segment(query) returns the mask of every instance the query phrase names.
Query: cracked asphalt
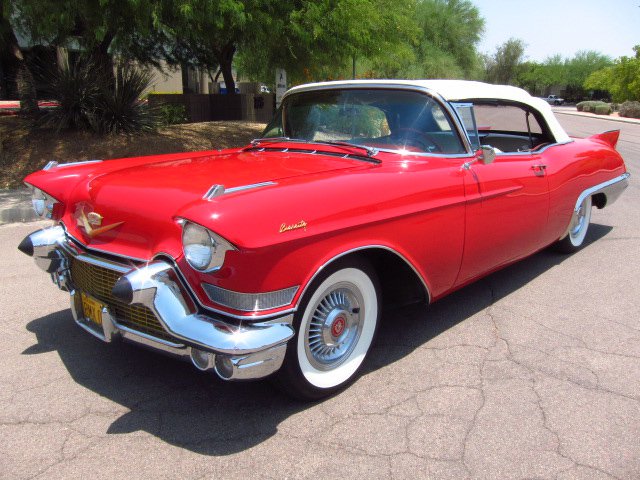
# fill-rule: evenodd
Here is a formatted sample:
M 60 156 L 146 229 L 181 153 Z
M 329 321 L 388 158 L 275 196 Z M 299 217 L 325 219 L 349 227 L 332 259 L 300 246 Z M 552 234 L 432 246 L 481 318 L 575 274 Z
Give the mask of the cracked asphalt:
M 619 147 L 632 174 L 631 185 L 616 204 L 601 211 L 594 209 L 587 247 L 571 257 L 544 251 L 482 280 L 426 308 L 418 306 L 388 312 L 363 376 L 345 392 L 318 404 L 300 404 L 279 393 L 269 382 L 225 383 L 182 363 L 124 344 L 104 345 L 73 325 L 66 294 L 57 290 L 33 262 L 15 249 L 19 241 L 40 224 L 11 224 L 0 227 L 0 331 L 0 479 L 60 478 L 279 478 L 586 479 L 640 479 L 640 251 L 640 126 L 558 114 L 568 133 L 581 136 L 621 127 Z

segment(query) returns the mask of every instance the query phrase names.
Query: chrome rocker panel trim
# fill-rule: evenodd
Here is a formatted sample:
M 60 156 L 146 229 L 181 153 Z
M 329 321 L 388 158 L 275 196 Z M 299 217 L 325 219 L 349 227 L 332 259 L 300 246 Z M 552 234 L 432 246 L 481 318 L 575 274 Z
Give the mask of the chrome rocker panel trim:
M 583 191 L 578 197 L 570 220 L 565 233 L 561 238 L 562 239 L 568 235 L 570 227 L 576 219 L 581 205 L 586 198 L 598 194 L 604 194 L 605 198 L 605 203 L 601 208 L 608 206 L 614 203 L 628 186 L 629 182 L 630 173 L 627 172 L 606 182 L 601 183 Z
M 588 196 L 592 196 L 599 193 L 603 193 L 606 198 L 606 206 L 613 204 L 620 196 L 624 190 L 628 187 L 629 181 L 630 173 L 625 173 L 613 179 L 594 186 L 581 193 L 576 202 L 576 205 L 574 209 L 574 215 L 577 215 L 578 212 L 582 203 Z
M 172 264 L 158 259 L 137 269 L 86 253 L 69 240 L 61 225 L 34 232 L 23 240 L 20 250 L 33 257 L 39 267 L 51 274 L 53 281 L 63 290 L 70 292 L 71 309 L 75 322 L 88 333 L 105 342 L 111 342 L 119 338 L 175 356 L 194 359 L 194 353 L 209 355 L 211 359 L 211 368 L 218 372 L 214 365 L 219 360 L 224 360 L 230 369 L 223 375 L 218 375 L 225 380 L 253 379 L 267 376 L 278 370 L 283 362 L 287 343 L 294 335 L 292 314 L 267 321 L 242 323 L 238 325 L 198 312 L 194 303 L 182 284 Z M 102 326 L 97 325 L 84 318 L 78 293 L 72 282 L 69 267 L 69 257 L 115 271 L 122 275 L 114 288 L 113 295 L 130 304 L 142 304 L 151 310 L 165 330 L 176 339 L 175 343 L 154 337 L 119 324 L 106 307 L 102 311 Z

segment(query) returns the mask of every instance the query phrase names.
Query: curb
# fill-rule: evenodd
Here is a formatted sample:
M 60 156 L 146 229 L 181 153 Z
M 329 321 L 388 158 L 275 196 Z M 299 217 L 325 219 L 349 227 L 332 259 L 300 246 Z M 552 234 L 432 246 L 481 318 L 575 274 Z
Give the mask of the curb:
M 607 115 L 599 115 L 595 114 L 572 111 L 557 110 L 553 109 L 553 114 L 560 114 L 567 115 L 606 120 L 615 122 L 633 124 L 640 125 L 640 119 L 634 119 L 623 117 L 611 117 Z

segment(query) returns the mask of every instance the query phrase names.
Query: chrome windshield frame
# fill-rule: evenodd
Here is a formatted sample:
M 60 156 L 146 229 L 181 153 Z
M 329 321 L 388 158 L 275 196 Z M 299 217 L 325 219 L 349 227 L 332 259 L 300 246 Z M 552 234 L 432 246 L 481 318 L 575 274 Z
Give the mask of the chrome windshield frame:
M 440 157 L 467 157 L 476 155 L 472 147 L 465 130 L 455 112 L 455 109 L 438 93 L 428 88 L 415 85 L 398 84 L 390 83 L 367 83 L 366 85 L 354 83 L 353 85 L 341 85 L 337 86 L 332 84 L 322 85 L 314 85 L 297 87 L 294 91 L 290 91 L 285 94 L 282 99 L 282 104 L 289 96 L 304 92 L 323 91 L 332 90 L 336 91 L 343 90 L 398 90 L 411 91 L 426 95 L 438 103 L 448 115 L 451 122 L 466 153 L 447 154 L 424 152 L 408 152 L 404 150 L 379 148 L 379 151 L 384 152 L 402 155 L 421 156 L 431 157 L 435 156 Z M 363 146 L 354 144 L 354 147 L 359 146 Z

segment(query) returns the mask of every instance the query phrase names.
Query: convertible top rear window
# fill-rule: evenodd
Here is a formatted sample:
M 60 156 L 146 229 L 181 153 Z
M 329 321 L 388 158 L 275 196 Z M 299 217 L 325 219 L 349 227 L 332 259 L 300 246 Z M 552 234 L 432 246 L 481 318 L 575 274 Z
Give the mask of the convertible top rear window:
M 364 89 L 343 89 L 339 90 L 323 90 L 297 93 L 286 98 L 273 120 L 264 133 L 264 137 L 285 137 L 313 141 L 339 141 L 396 151 L 421 153 L 452 154 L 465 153 L 464 147 L 448 114 L 433 98 L 418 92 L 402 90 Z
M 474 110 L 479 131 L 480 130 L 492 130 L 496 131 L 526 133 L 528 132 L 527 117 L 527 112 L 520 107 L 511 105 L 476 104 Z M 530 114 L 528 120 L 531 133 L 540 135 L 543 131 L 535 116 Z

